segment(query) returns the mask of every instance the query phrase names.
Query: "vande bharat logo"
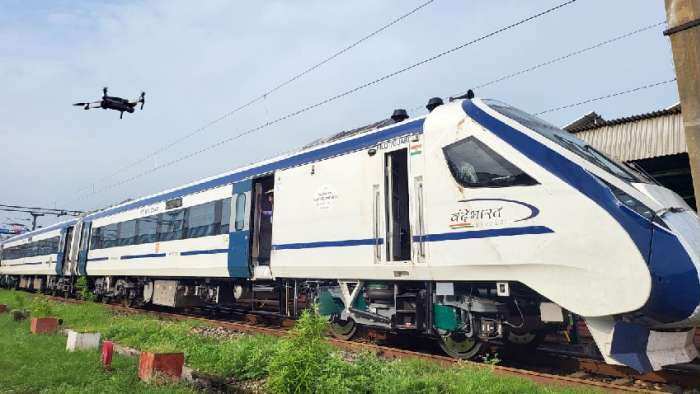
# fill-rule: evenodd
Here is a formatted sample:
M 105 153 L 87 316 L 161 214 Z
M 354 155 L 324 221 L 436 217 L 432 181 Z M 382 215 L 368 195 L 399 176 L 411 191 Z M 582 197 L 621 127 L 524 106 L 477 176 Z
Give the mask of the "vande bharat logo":
M 461 200 L 458 202 L 467 204 L 450 215 L 450 220 L 449 227 L 454 230 L 458 229 L 477 228 L 483 228 L 490 227 L 532 219 L 539 214 L 539 209 L 530 204 L 515 200 L 501 199 L 478 199 Z
M 328 185 L 323 185 L 318 189 L 313 197 L 313 201 L 317 208 L 321 210 L 328 210 L 332 208 L 335 202 L 338 198 L 338 195 L 332 187 Z

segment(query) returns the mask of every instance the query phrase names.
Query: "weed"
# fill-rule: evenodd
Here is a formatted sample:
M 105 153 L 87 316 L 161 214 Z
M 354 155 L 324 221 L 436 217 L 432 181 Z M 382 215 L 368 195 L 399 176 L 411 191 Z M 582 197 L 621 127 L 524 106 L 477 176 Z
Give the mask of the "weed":
M 31 302 L 30 309 L 34 317 L 48 317 L 53 315 L 53 309 L 49 300 L 43 297 L 34 297 Z
M 481 356 L 481 359 L 484 364 L 492 365 L 493 366 L 498 364 L 502 361 L 499 357 L 498 352 L 493 352 L 495 353 L 487 353 Z
M 316 393 L 345 391 L 344 375 L 343 371 L 347 369 L 347 364 L 338 357 L 324 339 L 324 334 L 327 329 L 327 320 L 313 311 L 305 310 L 291 331 L 290 336 L 281 341 L 269 365 L 267 387 L 274 393 L 303 393 L 312 392 Z
M 76 282 L 75 287 L 78 292 L 79 298 L 88 301 L 95 301 L 96 297 L 89 288 L 89 284 L 87 276 L 80 276 Z
M 14 309 L 18 309 L 20 310 L 25 309 L 26 303 L 26 297 L 24 294 L 17 291 L 13 289 L 13 290 L 10 291 L 11 297 L 11 305 L 12 305 Z

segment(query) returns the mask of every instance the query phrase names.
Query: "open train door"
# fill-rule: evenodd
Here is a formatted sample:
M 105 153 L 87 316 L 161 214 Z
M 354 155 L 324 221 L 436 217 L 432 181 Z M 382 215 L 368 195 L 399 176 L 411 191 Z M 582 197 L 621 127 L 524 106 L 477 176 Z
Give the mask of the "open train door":
M 83 224 L 79 221 L 76 225 L 72 226 L 67 229 L 63 259 L 62 276 L 73 276 L 77 275 L 78 255 L 79 241 L 82 230 Z
M 86 269 L 90 240 L 91 232 L 91 228 L 92 222 L 83 222 L 82 233 L 80 239 L 80 247 L 78 257 L 78 262 L 77 271 L 78 275 L 83 276 L 87 275 Z
M 251 196 L 252 182 L 251 178 L 233 184 L 233 193 L 231 215 L 231 228 L 229 236 L 228 272 L 231 277 L 242 278 L 246 278 L 250 277 L 250 249 L 251 245 L 250 222 L 250 212 L 252 200 Z
M 58 254 L 57 254 L 56 274 L 60 276 L 66 275 L 70 275 L 71 267 L 70 260 L 72 253 L 73 238 L 75 229 L 75 226 L 68 226 L 68 227 L 61 229 Z

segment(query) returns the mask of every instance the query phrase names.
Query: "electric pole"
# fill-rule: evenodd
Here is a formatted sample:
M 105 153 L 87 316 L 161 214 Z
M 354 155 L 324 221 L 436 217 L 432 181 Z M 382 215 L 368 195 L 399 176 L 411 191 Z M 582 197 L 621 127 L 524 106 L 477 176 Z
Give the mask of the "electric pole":
M 41 213 L 33 212 L 28 213 L 32 216 L 32 231 L 36 230 L 37 224 L 37 218 L 43 216 L 45 216 L 45 214 Z
M 697 208 L 700 209 L 700 0 L 665 0 L 668 28 L 663 34 L 670 37 L 677 80 L 677 85 L 681 104 L 685 135 Z

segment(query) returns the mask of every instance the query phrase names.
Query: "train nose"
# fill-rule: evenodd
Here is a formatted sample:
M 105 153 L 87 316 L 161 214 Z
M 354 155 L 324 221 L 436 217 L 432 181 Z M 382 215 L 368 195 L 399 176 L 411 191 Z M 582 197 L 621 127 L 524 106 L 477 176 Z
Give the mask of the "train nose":
M 652 277 L 652 288 L 650 298 L 645 308 L 646 315 L 667 326 L 686 327 L 695 327 L 700 325 L 700 220 L 694 212 L 687 210 L 681 211 L 668 211 L 662 214 L 661 218 L 668 227 L 668 230 L 655 226 L 653 232 L 649 267 Z

